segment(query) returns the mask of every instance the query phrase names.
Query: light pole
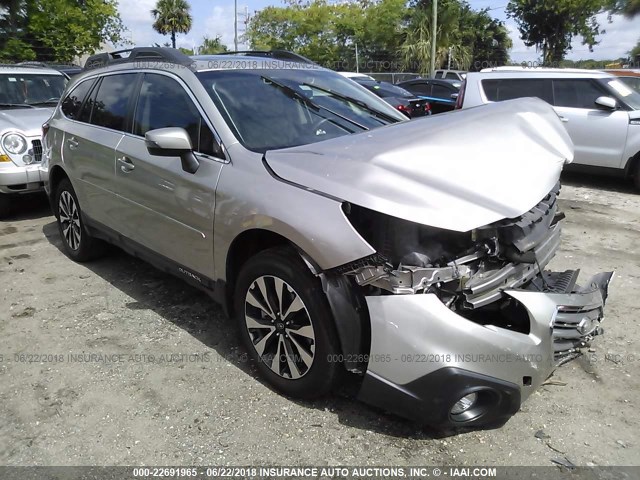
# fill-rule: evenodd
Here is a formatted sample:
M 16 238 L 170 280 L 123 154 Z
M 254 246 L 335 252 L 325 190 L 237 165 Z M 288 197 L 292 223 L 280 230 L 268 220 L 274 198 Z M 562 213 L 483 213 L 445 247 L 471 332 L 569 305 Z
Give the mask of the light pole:
M 437 36 L 437 0 L 433 0 L 432 19 L 432 28 L 431 51 L 430 66 L 431 78 L 435 77 L 435 64 Z
M 237 0 L 234 0 L 234 51 L 238 51 L 238 40 L 237 21 Z

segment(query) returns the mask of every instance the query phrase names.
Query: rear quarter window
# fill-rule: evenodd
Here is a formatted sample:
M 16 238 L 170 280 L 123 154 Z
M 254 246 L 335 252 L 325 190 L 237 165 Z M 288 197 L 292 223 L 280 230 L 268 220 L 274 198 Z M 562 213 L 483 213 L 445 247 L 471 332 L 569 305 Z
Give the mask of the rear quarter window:
M 82 82 L 75 87 L 67 96 L 63 101 L 61 105 L 61 109 L 64 115 L 69 119 L 78 120 L 80 115 L 80 110 L 85 98 L 91 89 L 94 83 L 93 78 Z

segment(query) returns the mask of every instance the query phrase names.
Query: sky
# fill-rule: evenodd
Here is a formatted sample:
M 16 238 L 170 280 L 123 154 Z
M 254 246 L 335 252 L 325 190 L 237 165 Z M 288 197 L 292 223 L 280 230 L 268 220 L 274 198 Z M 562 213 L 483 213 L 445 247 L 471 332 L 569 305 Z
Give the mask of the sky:
M 594 47 L 594 51 L 590 53 L 587 46 L 582 45 L 580 36 L 574 39 L 571 50 L 566 58 L 573 60 L 588 59 L 612 59 L 624 56 L 640 39 L 640 17 L 628 20 L 620 16 L 614 16 L 612 23 L 608 22 L 606 13 L 597 16 L 602 29 L 607 32 L 599 36 L 600 43 Z M 233 49 L 234 31 L 233 27 L 234 7 L 233 2 L 227 1 L 214 4 L 211 0 L 189 0 L 193 19 L 192 30 L 186 35 L 177 35 L 177 47 L 192 48 L 200 44 L 204 35 L 211 37 L 221 36 L 222 40 L 229 48 Z M 152 21 L 150 10 L 154 8 L 156 0 L 119 0 L 119 8 L 122 19 L 128 30 L 127 37 L 135 46 L 147 46 L 156 43 L 163 44 L 171 39 L 167 36 L 158 35 L 151 27 Z M 473 9 L 491 8 L 490 14 L 496 18 L 505 21 L 513 42 L 513 47 L 510 53 L 511 59 L 517 62 L 536 61 L 541 56 L 532 48 L 527 48 L 519 37 L 519 33 L 514 21 L 506 18 L 505 9 L 508 0 L 469 0 Z M 244 14 L 246 8 L 250 14 L 269 5 L 281 6 L 285 4 L 280 0 L 238 0 L 238 12 Z M 239 36 L 245 27 L 241 17 L 238 23 Z M 239 44 L 239 49 L 245 49 L 246 45 Z

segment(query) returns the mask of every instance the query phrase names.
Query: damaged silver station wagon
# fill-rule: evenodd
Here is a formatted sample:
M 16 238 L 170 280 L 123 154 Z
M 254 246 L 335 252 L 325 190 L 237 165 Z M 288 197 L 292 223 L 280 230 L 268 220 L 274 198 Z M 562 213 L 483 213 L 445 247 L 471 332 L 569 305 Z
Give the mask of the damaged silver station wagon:
M 288 52 L 256 52 L 250 55 L 187 57 L 171 49 L 140 48 L 90 59 L 93 68 L 73 79 L 51 119 L 44 126 L 44 160 L 49 180 L 47 188 L 67 254 L 77 262 L 96 258 L 106 240 L 209 292 L 238 323 L 243 341 L 263 377 L 278 390 L 293 397 L 313 398 L 331 391 L 346 370 L 359 385 L 359 399 L 433 427 L 502 425 L 557 366 L 577 356 L 600 331 L 611 273 L 602 273 L 577 286 L 578 271 L 553 272 L 544 270 L 559 246 L 563 214 L 558 210 L 559 178 L 564 164 L 572 161 L 573 146 L 553 108 L 538 99 L 521 99 L 412 122 L 356 83 Z

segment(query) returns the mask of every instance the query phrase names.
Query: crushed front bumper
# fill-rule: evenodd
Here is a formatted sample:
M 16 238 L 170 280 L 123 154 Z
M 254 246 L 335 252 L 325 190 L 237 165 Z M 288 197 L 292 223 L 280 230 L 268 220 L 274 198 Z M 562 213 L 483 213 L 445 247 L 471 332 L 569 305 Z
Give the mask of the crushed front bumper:
M 468 320 L 446 307 L 435 294 L 409 295 L 390 295 L 366 297 L 371 323 L 371 344 L 368 367 L 359 395 L 361 400 L 418 422 L 439 427 L 501 425 L 511 417 L 534 390 L 542 384 L 568 353 L 575 354 L 599 333 L 608 286 L 613 273 L 603 273 L 591 278 L 584 287 L 575 287 L 568 293 L 556 293 L 518 289 L 507 290 L 502 293 L 520 303 L 529 318 L 529 333 L 522 333 L 490 325 L 482 325 Z M 474 392 L 477 401 L 462 414 L 454 415 L 450 411 L 459 399 Z

